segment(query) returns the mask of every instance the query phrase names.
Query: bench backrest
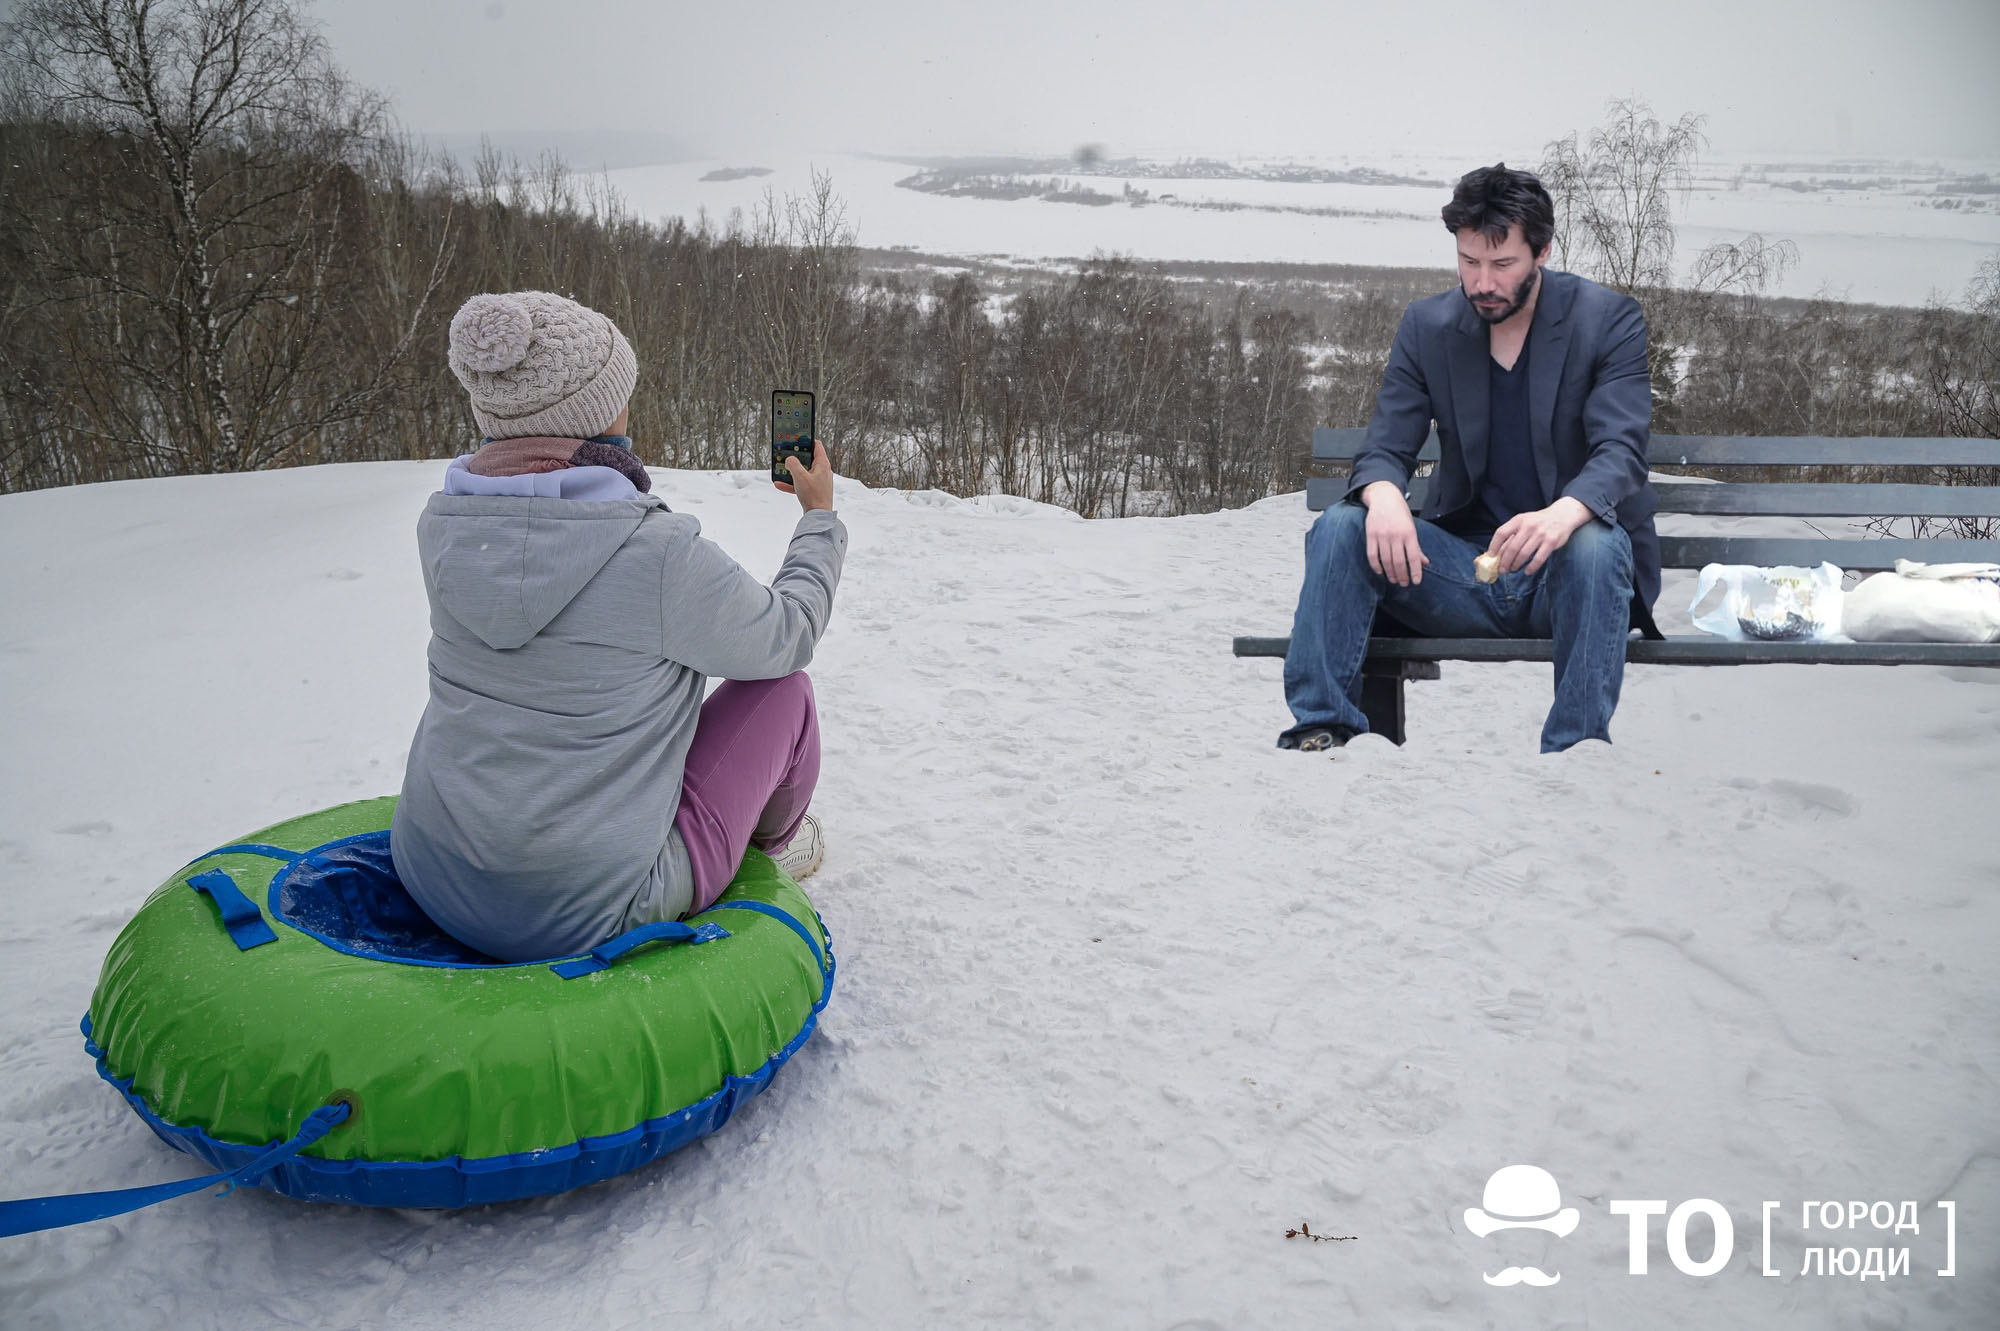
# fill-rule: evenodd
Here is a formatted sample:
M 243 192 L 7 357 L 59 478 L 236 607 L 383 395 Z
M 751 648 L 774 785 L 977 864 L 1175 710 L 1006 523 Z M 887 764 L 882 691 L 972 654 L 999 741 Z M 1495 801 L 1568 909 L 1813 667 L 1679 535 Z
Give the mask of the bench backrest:
M 2000 518 L 2000 487 L 1878 483 L 1718 483 L 1691 478 L 1655 482 L 1659 513 L 1741 516 Z M 1829 466 L 2000 467 L 2000 441 L 1968 438 L 1894 437 L 1831 438 L 1652 435 L 1648 459 L 1653 467 L 1694 466 L 1705 469 Z M 1892 569 L 1897 558 L 1936 563 L 2000 562 L 2000 540 L 1789 538 L 1661 535 L 1662 566 L 1677 569 L 1699 568 L 1708 563 L 1811 566 L 1825 560 L 1852 571 L 1871 572 Z M 1320 427 L 1314 431 L 1313 459 L 1321 463 L 1350 462 L 1365 439 L 1366 429 Z M 1316 511 L 1338 501 L 1347 489 L 1345 478 L 1309 478 L 1308 506 Z M 1418 457 L 1433 462 L 1440 456 L 1434 430 Z M 1412 481 L 1412 503 L 1420 503 L 1429 483 L 1421 477 Z

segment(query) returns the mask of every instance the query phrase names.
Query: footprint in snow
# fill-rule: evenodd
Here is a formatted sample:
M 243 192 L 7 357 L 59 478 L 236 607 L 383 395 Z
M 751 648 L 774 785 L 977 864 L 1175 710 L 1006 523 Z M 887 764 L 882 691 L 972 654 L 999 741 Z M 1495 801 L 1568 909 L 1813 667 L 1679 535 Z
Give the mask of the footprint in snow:
M 1491 1027 L 1506 1034 L 1523 1035 L 1534 1029 L 1540 1022 L 1547 1005 L 1547 997 L 1537 990 L 1510 989 L 1505 995 L 1476 1000 L 1475 1005 Z
M 1791 943 L 1803 945 L 1823 945 L 1831 943 L 1847 930 L 1850 922 L 1847 913 L 1858 908 L 1851 891 L 1841 884 L 1792 891 L 1783 908 L 1772 917 L 1771 928 L 1777 936 Z
M 1763 795 L 1759 803 L 1764 811 L 1776 816 L 1793 820 L 1814 821 L 1826 818 L 1847 818 L 1857 811 L 1859 804 L 1851 792 L 1838 787 L 1816 783 L 1779 778 L 1760 782 L 1746 778 L 1732 778 L 1723 784 L 1752 796 Z

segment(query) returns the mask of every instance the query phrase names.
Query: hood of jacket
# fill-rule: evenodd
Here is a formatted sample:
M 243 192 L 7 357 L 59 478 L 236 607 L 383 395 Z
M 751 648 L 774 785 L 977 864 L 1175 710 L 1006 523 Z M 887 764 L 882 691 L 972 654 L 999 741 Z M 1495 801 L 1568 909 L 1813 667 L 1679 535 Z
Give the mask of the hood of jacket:
M 438 493 L 431 496 L 417 527 L 420 559 L 433 603 L 490 647 L 503 650 L 523 646 L 560 614 L 638 529 L 648 513 L 667 506 L 651 494 L 605 501 Z

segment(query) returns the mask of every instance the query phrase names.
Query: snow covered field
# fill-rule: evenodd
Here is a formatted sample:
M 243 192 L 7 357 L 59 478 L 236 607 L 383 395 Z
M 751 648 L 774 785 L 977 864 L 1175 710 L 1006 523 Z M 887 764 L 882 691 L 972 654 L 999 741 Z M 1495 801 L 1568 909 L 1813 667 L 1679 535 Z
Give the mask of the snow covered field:
M 825 720 L 827 867 L 808 885 L 835 938 L 840 979 L 817 1036 L 725 1131 L 634 1175 L 562 1197 L 449 1215 L 317 1207 L 250 1190 L 0 1243 L 0 1326 L 751 1327 L 1992 1328 L 2000 1305 L 2000 856 L 1991 803 L 2000 775 L 2000 671 L 1786 667 L 1631 670 L 1612 746 L 1537 756 L 1545 667 L 1447 665 L 1442 681 L 1412 686 L 1408 747 L 1364 739 L 1331 760 L 1271 748 L 1285 717 L 1276 662 L 1232 659 L 1229 636 L 1287 628 L 1307 515 L 1299 494 L 1204 517 L 1089 522 L 1020 500 L 874 491 L 840 484 L 853 544 L 833 626 L 813 670 Z M 424 694 L 425 617 L 412 525 L 443 464 L 392 463 L 116 484 L 0 497 L 0 1165 L 11 1197 L 192 1176 L 97 1077 L 76 1032 L 106 946 L 153 886 L 208 846 L 295 813 L 394 789 Z M 750 473 L 661 473 L 659 490 L 760 575 L 774 570 L 796 507 Z M 1734 1259 L 1705 1280 L 1675 1271 L 1654 1217 L 1648 1276 L 1629 1275 L 1622 1199 L 1717 1199 L 1734 1219 Z M 1493 1170 L 1519 1162 L 1549 1169 L 1582 1221 L 1566 1239 L 1522 1229 L 1477 1239 L 1463 1221 Z M 1799 1229 L 1803 1201 L 1916 1201 L 1920 1235 Z M 1910 1248 L 1909 1273 L 1881 1282 L 1800 1273 L 1808 1246 Z M 1493 1288 L 1481 1276 L 1527 1262 L 1561 1273 L 1556 1286 Z M 1956 1275 L 1939 1278 L 1947 1246 L 1940 1200 L 1956 1202 Z M 1777 1210 L 1766 1278 L 1759 1238 L 1765 1200 Z M 1661 602 L 1684 626 L 1685 578 Z
M 705 161 L 610 171 L 610 182 L 642 217 L 707 215 L 721 222 L 735 208 L 752 213 L 767 192 L 805 194 L 814 166 L 830 173 L 862 245 L 953 255 L 1010 255 L 1028 259 L 1080 258 L 1102 250 L 1161 260 L 1318 263 L 1450 268 L 1452 251 L 1436 217 L 1450 187 L 1278 183 L 1258 180 L 1072 177 L 1075 182 L 1114 196 L 1126 185 L 1182 199 L 1353 211 L 1362 217 L 1258 210 L 1216 211 L 1160 204 L 1090 206 L 1032 198 L 1009 200 L 924 194 L 896 186 L 915 166 L 863 156 L 762 162 L 771 174 L 725 181 L 701 180 L 725 163 Z M 1980 261 L 2000 248 L 2000 214 L 1990 194 L 1968 196 L 1976 210 L 1930 208 L 1932 182 L 1948 168 L 1856 167 L 1836 161 L 1768 166 L 1747 159 L 1717 158 L 1707 164 L 1681 215 L 1679 258 L 1685 266 L 1707 245 L 1753 232 L 1797 243 L 1801 260 L 1775 293 L 1921 306 L 1935 293 L 1957 301 Z M 1334 168 L 1368 165 L 1403 176 L 1449 182 L 1477 160 L 1389 156 L 1320 163 Z M 1814 179 L 1871 177 L 1902 181 L 1894 188 L 1803 191 Z M 1994 163 L 1954 162 L 1949 173 L 1991 173 Z M 1526 150 L 1505 156 L 1514 166 L 1532 165 L 1539 152 Z

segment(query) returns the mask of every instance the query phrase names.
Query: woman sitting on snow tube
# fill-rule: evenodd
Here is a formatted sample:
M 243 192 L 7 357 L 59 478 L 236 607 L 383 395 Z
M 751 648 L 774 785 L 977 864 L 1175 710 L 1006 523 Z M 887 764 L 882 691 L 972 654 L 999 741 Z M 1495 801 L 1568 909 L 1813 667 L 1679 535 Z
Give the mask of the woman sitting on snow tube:
M 704 911 L 728 885 L 749 845 L 769 852 L 794 879 L 818 867 L 821 831 L 806 811 L 819 770 L 819 742 L 812 688 L 803 672 L 829 619 L 848 537 L 832 506 L 831 463 L 817 444 L 811 469 L 789 463 L 802 514 L 777 577 L 765 587 L 658 497 L 625 436 L 637 364 L 630 344 L 606 316 L 552 293 L 474 295 L 451 321 L 449 360 L 486 438 L 479 450 L 454 460 L 417 524 L 430 611 L 429 700 L 412 744 L 391 842 L 395 871 L 410 895 L 440 927 L 478 951 L 510 962 L 578 953 L 637 926 Z M 707 676 L 728 680 L 703 703 Z

